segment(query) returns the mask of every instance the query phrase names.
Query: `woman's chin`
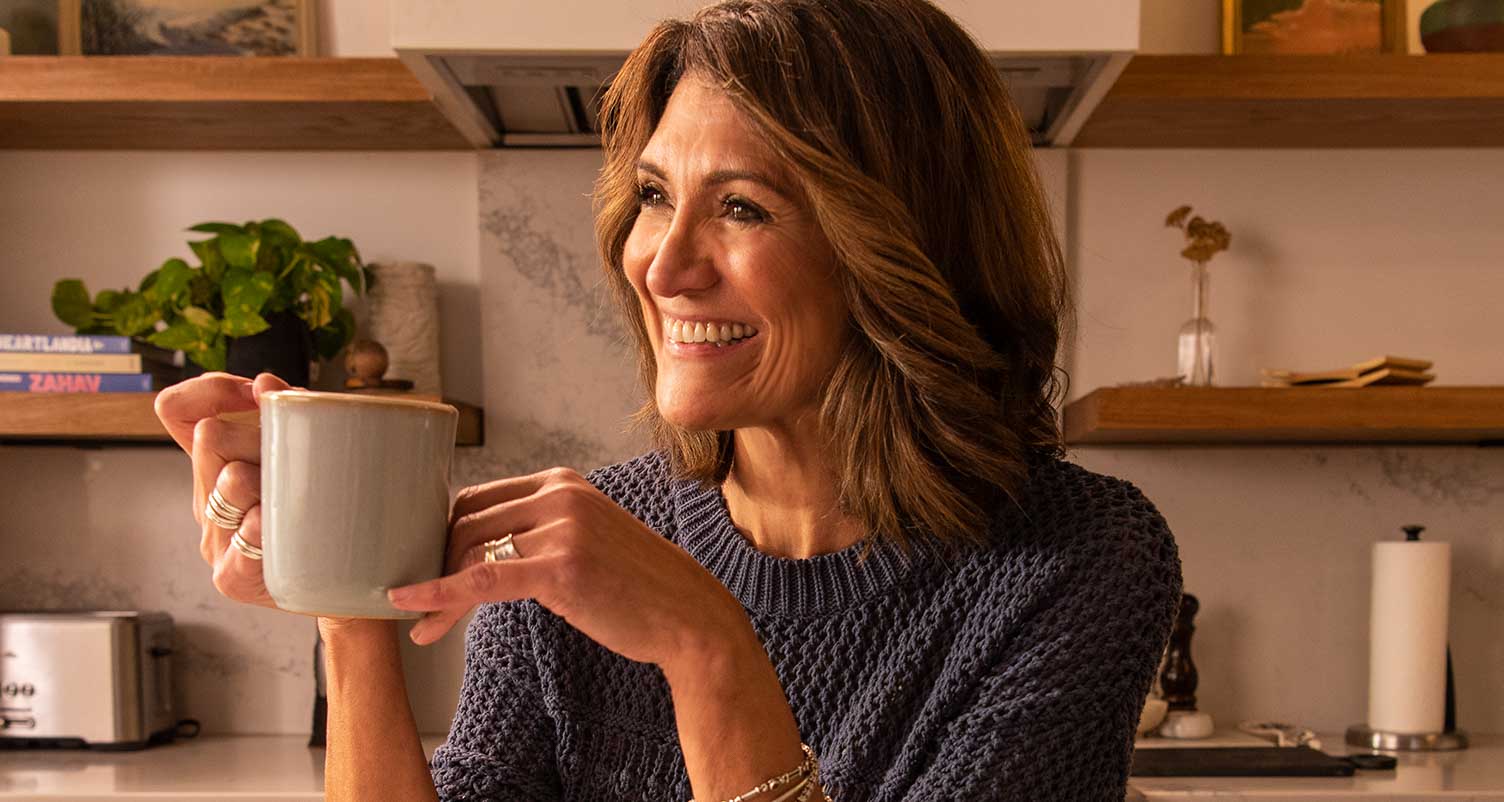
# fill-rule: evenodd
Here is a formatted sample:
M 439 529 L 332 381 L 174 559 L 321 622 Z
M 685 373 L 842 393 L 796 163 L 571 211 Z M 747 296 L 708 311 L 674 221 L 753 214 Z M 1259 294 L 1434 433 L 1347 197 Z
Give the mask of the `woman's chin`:
M 658 398 L 658 414 L 669 424 L 682 429 L 697 431 L 719 431 L 735 428 L 734 423 L 724 411 L 709 405 L 690 403 L 676 403 L 671 399 Z

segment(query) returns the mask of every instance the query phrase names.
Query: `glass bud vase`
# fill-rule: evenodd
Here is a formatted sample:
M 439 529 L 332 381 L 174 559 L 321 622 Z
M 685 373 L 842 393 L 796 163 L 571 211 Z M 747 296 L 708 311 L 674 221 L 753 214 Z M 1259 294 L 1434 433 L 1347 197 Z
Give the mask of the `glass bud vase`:
M 1188 386 L 1211 386 L 1213 382 L 1213 360 L 1214 328 L 1208 317 L 1209 275 L 1206 262 L 1193 262 L 1192 280 L 1193 316 L 1179 329 L 1178 344 L 1178 374 L 1184 377 L 1184 383 Z

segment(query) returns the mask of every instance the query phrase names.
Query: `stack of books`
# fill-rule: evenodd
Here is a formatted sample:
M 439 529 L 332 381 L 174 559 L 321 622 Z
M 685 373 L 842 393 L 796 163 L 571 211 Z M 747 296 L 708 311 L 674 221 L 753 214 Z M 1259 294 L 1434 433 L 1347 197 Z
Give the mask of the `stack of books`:
M 1318 386 L 1325 387 L 1359 387 L 1375 385 L 1424 385 L 1435 379 L 1435 375 L 1428 372 L 1433 363 L 1429 360 L 1391 356 L 1381 356 L 1344 368 L 1314 372 L 1298 372 L 1276 369 L 1262 369 L 1262 386 L 1269 387 Z
M 143 371 L 143 361 L 139 343 L 134 349 L 131 339 L 124 336 L 0 334 L 0 392 L 87 392 L 151 392 L 153 388 L 153 373 Z

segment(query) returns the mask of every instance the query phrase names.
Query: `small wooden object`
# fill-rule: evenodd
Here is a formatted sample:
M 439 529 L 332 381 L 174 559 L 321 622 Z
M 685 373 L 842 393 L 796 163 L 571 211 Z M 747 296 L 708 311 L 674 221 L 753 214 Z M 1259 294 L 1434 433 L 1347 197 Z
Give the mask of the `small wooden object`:
M 354 390 L 379 390 L 410 391 L 413 387 L 413 381 L 398 379 L 387 380 L 383 377 L 389 365 L 389 357 L 385 348 L 379 343 L 373 340 L 359 340 L 351 345 L 346 357 L 346 371 L 352 375 L 346 380 L 346 388 Z

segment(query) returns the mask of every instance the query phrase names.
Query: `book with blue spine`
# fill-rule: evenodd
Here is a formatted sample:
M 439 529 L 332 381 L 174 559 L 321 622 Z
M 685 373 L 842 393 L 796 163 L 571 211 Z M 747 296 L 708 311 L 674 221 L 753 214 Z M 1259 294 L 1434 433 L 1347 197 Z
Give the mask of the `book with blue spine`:
M 93 335 L 55 335 L 0 333 L 0 352 L 50 353 L 65 354 L 132 354 L 131 338 L 123 336 Z
M 128 374 L 120 373 L 96 373 L 0 372 L 0 392 L 59 393 L 139 393 L 152 391 L 152 375 L 145 373 Z

